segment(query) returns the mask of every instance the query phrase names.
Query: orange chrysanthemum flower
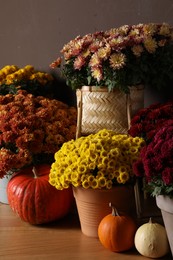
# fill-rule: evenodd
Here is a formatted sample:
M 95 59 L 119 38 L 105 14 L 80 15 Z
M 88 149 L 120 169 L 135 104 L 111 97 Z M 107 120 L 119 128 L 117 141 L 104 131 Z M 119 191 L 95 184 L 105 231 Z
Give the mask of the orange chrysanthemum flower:
M 31 94 L 29 94 L 25 91 L 19 90 L 16 95 L 9 94 L 4 96 L 0 96 L 0 139 L 0 178 L 4 176 L 9 170 L 19 169 L 34 162 L 37 155 L 41 158 L 40 156 L 45 156 L 53 155 L 61 147 L 64 142 L 75 138 L 76 130 L 76 122 L 77 114 L 76 109 L 68 106 L 62 102 L 54 99 L 49 99 L 42 96 L 35 97 Z

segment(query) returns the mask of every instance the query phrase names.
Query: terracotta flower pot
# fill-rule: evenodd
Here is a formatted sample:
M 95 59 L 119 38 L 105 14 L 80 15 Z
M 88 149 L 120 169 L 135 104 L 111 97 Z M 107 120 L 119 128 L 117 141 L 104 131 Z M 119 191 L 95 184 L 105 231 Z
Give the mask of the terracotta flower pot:
M 168 196 L 164 196 L 160 195 L 156 197 L 156 203 L 157 205 L 161 210 L 162 215 L 164 223 L 166 230 L 171 251 L 171 252 L 173 256 L 173 199 L 169 198 Z
M 81 187 L 73 188 L 73 192 L 76 202 L 78 212 L 81 226 L 81 229 L 84 234 L 90 237 L 98 237 L 98 226 L 103 217 L 111 213 L 111 209 L 109 206 L 110 201 L 115 206 L 119 213 L 126 214 L 136 217 L 136 210 L 134 194 L 134 187 L 129 185 L 125 185 L 123 186 L 115 187 L 109 190 L 103 189 L 85 189 Z

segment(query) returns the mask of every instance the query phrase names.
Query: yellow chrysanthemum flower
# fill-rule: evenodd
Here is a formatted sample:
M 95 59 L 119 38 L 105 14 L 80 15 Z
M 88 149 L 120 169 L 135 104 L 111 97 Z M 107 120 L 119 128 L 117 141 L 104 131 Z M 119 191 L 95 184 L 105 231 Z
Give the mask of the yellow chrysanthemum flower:
M 80 184 L 80 182 L 78 181 L 72 181 L 72 185 L 75 187 L 78 187 Z
M 113 185 L 112 186 L 112 181 L 110 180 L 109 179 L 106 183 L 106 187 L 104 188 L 109 189 L 111 189 Z
M 88 167 L 90 170 L 94 170 L 96 167 L 96 163 L 94 162 L 89 162 Z
M 115 166 L 116 162 L 116 158 L 114 159 L 109 159 L 108 164 L 108 170 L 111 169 L 113 169 Z
M 97 172 L 96 179 L 101 179 L 99 178 L 105 177 L 105 172 L 104 172 L 100 170 Z
M 102 188 L 106 186 L 106 183 L 107 181 L 105 177 L 101 177 L 99 178 L 98 179 L 98 185 L 101 189 Z
M 86 189 L 90 187 L 88 180 L 84 180 L 82 183 L 82 187 Z
M 115 177 L 114 173 L 111 171 L 108 175 L 108 179 L 111 180 L 113 180 Z
M 127 135 L 123 134 L 117 134 L 110 130 L 102 129 L 98 133 L 90 135 L 82 139 L 73 141 L 63 145 L 59 151 L 55 154 L 56 162 L 52 164 L 50 178 L 55 187 L 57 181 L 57 185 L 62 186 L 72 185 L 76 187 L 80 186 L 88 188 L 107 188 L 112 186 L 112 182 L 116 182 L 124 184 L 128 181 L 130 177 L 133 177 L 131 159 L 137 159 L 142 143 L 139 139 L 144 140 L 141 138 L 137 139 L 133 142 L 133 138 Z M 77 160 L 73 160 L 74 153 L 77 149 L 77 153 L 75 153 L 76 159 Z M 72 144 L 73 149 L 69 148 Z
M 103 157 L 102 160 L 102 164 L 103 166 L 107 166 L 109 162 L 109 158 L 105 157 Z
M 84 174 L 87 172 L 87 168 L 85 164 L 81 164 L 83 165 L 79 165 L 78 168 L 78 172 Z
M 115 178 L 118 178 L 120 174 L 119 170 L 114 170 L 113 175 L 114 173 Z
M 98 144 L 97 142 L 95 148 L 97 152 L 100 152 L 102 149 L 102 144 L 100 140 L 98 140 Z
M 79 177 L 78 172 L 73 172 L 73 174 L 72 172 L 70 176 L 72 181 L 76 182 L 77 181 Z M 66 176 L 67 176 L 67 175 L 66 174 Z
M 118 176 L 120 183 L 124 184 L 125 183 L 129 180 L 129 174 L 126 172 L 122 172 L 124 173 L 120 173 L 119 178 Z
M 90 183 L 90 187 L 94 189 L 100 188 L 99 187 L 99 181 L 96 179 L 92 179 L 94 180 Z
M 89 157 L 91 161 L 97 161 L 98 155 L 98 154 L 92 151 L 90 151 L 90 153 Z

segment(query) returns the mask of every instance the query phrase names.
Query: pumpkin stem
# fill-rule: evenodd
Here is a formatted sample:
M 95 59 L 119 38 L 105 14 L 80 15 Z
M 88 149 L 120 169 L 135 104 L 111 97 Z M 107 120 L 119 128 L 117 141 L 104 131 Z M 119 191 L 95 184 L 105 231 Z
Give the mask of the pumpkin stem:
M 34 178 L 37 178 L 37 172 L 35 166 L 34 168 L 33 166 L 32 171 L 34 175 Z
M 150 216 L 149 223 L 152 224 L 152 218 Z
M 119 216 L 118 212 L 114 205 L 110 202 L 109 205 L 109 207 L 113 208 L 112 209 L 112 216 Z

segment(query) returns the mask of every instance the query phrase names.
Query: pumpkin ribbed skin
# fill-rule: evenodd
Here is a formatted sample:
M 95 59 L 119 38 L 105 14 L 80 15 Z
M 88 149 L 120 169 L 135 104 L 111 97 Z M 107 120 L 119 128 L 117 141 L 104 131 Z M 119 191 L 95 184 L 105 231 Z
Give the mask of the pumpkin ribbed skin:
M 9 204 L 11 208 L 22 220 L 30 223 L 31 224 L 41 224 L 50 222 L 58 219 L 63 217 L 70 211 L 73 201 L 73 196 L 71 188 L 65 189 L 61 191 L 49 184 L 48 180 L 50 169 L 50 165 L 40 165 L 35 167 L 37 172 L 37 176 L 35 179 L 32 171 L 32 167 L 29 167 L 20 171 L 12 177 L 8 184 L 7 188 L 7 192 Z
M 131 217 L 127 216 L 122 216 L 118 215 L 114 216 L 112 214 L 108 214 L 110 215 L 105 216 L 100 223 L 98 229 L 98 235 L 99 239 L 103 246 L 111 251 L 116 252 L 122 252 L 131 249 L 134 245 L 134 238 L 137 227 L 136 224 Z

